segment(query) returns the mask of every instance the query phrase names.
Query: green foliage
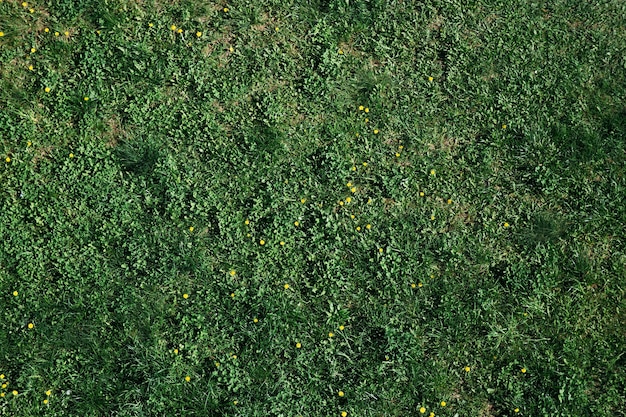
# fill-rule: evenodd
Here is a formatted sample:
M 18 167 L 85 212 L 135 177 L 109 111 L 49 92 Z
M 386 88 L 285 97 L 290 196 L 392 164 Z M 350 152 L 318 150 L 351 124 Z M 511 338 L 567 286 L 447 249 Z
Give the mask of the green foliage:
M 625 270 L 626 68 L 622 1 L 590 6 L 563 0 L 547 5 L 489 1 L 474 2 L 300 1 L 247 0 L 236 4 L 168 1 L 53 1 L 29 3 L 0 1 L 0 238 L 0 375 L 0 415 L 40 416 L 265 415 L 392 416 L 427 415 L 534 416 L 621 416 L 626 408 L 624 358 Z

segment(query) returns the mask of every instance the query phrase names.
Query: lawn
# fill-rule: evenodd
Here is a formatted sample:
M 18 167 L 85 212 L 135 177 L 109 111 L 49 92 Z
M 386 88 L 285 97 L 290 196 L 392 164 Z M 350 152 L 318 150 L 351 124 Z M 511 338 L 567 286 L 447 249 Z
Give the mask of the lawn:
M 52 0 L 28 2 L 0 0 L 0 416 L 268 416 L 303 417 L 626 416 L 626 2 L 621 1 L 424 0 L 244 0 L 230 3 L 194 0 Z

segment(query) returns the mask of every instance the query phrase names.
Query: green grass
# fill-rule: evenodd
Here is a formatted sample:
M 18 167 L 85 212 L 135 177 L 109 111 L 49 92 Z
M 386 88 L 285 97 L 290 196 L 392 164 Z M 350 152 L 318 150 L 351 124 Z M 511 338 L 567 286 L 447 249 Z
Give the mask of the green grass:
M 624 2 L 614 0 L 592 5 L 564 0 L 544 4 L 512 1 L 424 2 L 368 0 L 203 2 L 62 0 L 32 2 L 0 1 L 0 347 L 0 416 L 342 416 L 551 416 L 624 416 L 626 408 L 626 247 L 626 178 L 626 39 Z

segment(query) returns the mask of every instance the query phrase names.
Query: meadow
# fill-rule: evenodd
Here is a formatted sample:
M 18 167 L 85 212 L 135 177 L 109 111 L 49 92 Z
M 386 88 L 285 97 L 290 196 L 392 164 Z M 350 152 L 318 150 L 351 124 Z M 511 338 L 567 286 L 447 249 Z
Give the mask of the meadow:
M 626 415 L 626 7 L 625 1 L 403 0 L 243 0 L 235 2 L 188 0 L 0 0 L 0 416 L 236 416 L 613 417 Z

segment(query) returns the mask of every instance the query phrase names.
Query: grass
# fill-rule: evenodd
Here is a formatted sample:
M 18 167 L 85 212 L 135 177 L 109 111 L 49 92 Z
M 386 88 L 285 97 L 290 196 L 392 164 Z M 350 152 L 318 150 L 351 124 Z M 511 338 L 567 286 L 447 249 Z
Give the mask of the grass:
M 593 6 L 564 0 L 546 4 L 481 0 L 476 2 L 298 1 L 245 0 L 236 4 L 164 1 L 19 1 L 0 0 L 0 343 L 0 415 L 127 416 L 406 416 L 623 416 L 626 409 L 625 335 L 626 95 L 624 3 L 616 0 Z

